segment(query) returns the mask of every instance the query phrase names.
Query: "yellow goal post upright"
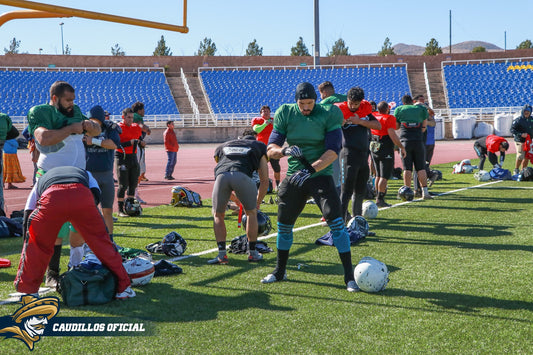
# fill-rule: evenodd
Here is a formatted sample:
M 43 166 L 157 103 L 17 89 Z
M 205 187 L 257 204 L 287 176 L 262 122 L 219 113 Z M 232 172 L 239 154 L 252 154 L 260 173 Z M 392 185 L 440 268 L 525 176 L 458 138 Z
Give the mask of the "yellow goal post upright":
M 65 17 L 75 17 L 119 23 L 130 25 L 152 28 L 183 33 L 188 33 L 187 21 L 187 0 L 183 0 L 183 25 L 176 25 L 126 17 L 72 8 L 29 1 L 21 0 L 0 0 L 0 4 L 15 7 L 29 9 L 25 11 L 12 11 L 0 15 L 0 26 L 9 20 L 27 18 L 42 18 Z

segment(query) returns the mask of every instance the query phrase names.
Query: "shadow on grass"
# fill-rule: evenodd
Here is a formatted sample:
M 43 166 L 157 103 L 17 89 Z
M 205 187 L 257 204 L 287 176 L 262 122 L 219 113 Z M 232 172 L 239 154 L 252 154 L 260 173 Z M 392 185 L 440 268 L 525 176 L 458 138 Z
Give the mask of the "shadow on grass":
M 388 288 L 383 292 L 383 296 L 392 297 L 408 297 L 426 300 L 435 305 L 447 309 L 452 309 L 464 312 L 476 312 L 481 308 L 492 308 L 508 310 L 526 310 L 531 311 L 533 308 L 533 302 L 508 300 L 482 296 L 469 295 L 445 292 L 415 291 Z
M 479 225 L 455 223 L 432 223 L 428 221 L 424 223 L 412 222 L 396 218 L 387 218 L 389 219 L 376 220 L 372 223 L 372 229 L 379 229 L 382 236 L 387 231 L 392 231 L 392 234 L 396 234 L 409 232 L 428 233 L 438 236 L 442 235 L 446 236 L 469 237 L 491 237 L 512 236 L 513 234 L 511 227 L 499 225 Z
M 294 308 L 272 305 L 270 300 L 271 296 L 267 293 L 258 291 L 250 292 L 245 292 L 236 296 L 213 295 L 174 288 L 171 284 L 159 283 L 144 286 L 142 290 L 137 292 L 137 297 L 129 300 L 119 302 L 115 301 L 105 306 L 94 307 L 93 311 L 111 315 L 122 316 L 156 322 L 194 322 L 218 319 L 219 312 L 236 312 L 248 309 L 258 309 L 272 311 L 292 311 Z M 139 304 L 144 305 L 139 308 Z

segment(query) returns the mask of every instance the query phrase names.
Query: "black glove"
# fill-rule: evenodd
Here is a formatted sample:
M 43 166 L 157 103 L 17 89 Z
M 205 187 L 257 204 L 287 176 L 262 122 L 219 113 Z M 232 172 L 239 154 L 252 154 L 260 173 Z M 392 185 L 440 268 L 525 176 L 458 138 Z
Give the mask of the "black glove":
M 306 168 L 299 170 L 296 173 L 289 177 L 289 183 L 293 185 L 301 187 L 305 182 L 308 178 L 309 179 L 313 172 Z
M 302 158 L 303 156 L 303 154 L 301 150 L 298 146 L 295 145 L 293 146 L 286 147 L 282 149 L 282 154 L 285 156 L 291 156 L 297 158 Z

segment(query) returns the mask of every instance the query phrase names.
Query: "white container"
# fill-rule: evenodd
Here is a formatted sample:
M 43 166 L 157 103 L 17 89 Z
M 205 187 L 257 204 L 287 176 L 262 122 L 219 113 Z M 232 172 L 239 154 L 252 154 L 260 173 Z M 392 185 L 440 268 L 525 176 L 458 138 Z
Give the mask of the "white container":
M 511 114 L 499 114 L 494 117 L 494 134 L 495 134 L 502 137 L 507 137 L 511 136 L 510 128 L 511 128 L 512 123 L 513 119 L 513 115 Z
M 475 123 L 475 117 L 473 116 L 460 115 L 452 119 L 452 123 L 453 139 L 471 139 L 473 134 L 473 127 Z
M 445 135 L 445 129 L 444 120 L 442 117 L 438 116 L 439 117 L 435 117 L 435 124 L 436 122 L 435 131 L 435 140 L 440 140 L 444 139 Z
M 491 124 L 484 122 L 479 121 L 478 123 L 477 121 L 474 127 L 473 134 L 474 138 L 478 138 L 486 136 L 493 134 L 494 130 L 493 126 Z

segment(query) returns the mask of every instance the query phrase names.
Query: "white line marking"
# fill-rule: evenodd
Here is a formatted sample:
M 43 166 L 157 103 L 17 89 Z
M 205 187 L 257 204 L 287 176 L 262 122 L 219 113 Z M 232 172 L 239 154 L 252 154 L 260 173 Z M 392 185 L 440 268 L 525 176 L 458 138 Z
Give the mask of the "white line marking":
M 178 261 L 215 252 L 217 252 L 219 248 L 215 248 L 207 250 L 196 253 L 180 256 L 173 258 L 167 260 L 169 261 Z M 482 187 L 502 182 L 502 180 L 496 180 L 498 181 L 493 181 L 483 184 L 463 188 L 450 191 L 436 195 L 434 196 L 442 196 L 470 189 Z M 320 226 L 325 226 L 327 222 L 320 222 L 310 225 L 299 227 L 292 230 L 295 232 Z M 387 209 L 401 206 L 412 203 L 417 201 L 421 201 L 423 199 L 416 199 L 418 200 L 408 201 L 396 204 L 389 207 L 380 208 L 379 211 Z M 266 236 L 260 237 L 259 236 L 258 240 L 265 240 L 277 235 L 277 233 L 272 233 Z

